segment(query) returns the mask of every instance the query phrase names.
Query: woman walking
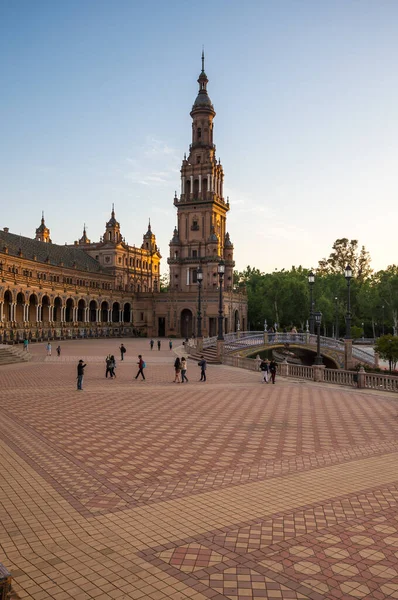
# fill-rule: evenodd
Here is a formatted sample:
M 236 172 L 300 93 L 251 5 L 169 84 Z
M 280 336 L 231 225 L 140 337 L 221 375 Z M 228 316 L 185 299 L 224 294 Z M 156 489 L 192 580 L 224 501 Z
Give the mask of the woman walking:
M 188 380 L 186 376 L 187 368 L 187 362 L 184 356 L 181 359 L 181 383 L 184 383 L 184 381 L 188 382 Z
M 180 383 L 181 362 L 179 357 L 176 357 L 174 364 L 175 373 L 175 377 L 174 382 Z

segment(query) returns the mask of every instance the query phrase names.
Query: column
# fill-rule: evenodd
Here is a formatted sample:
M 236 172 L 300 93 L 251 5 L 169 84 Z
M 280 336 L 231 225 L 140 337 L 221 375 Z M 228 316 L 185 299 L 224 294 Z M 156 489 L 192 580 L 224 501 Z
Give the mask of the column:
M 36 305 L 36 323 L 40 322 L 40 309 L 39 305 Z
M 78 310 L 77 306 L 74 306 L 73 311 L 73 321 L 76 322 L 77 320 L 77 314 Z
M 123 311 L 122 309 L 119 309 L 119 323 L 122 323 Z
M 51 305 L 49 307 L 49 321 L 52 322 L 53 322 L 54 318 L 53 320 L 54 314 L 53 314 L 54 312 L 54 307 L 55 306 Z
M 85 308 L 85 319 L 84 319 L 87 324 L 89 321 L 89 308 L 87 305 Z
M 220 187 L 220 197 L 223 198 L 223 178 L 221 178 Z
M 108 308 L 108 316 L 107 321 L 110 322 L 111 322 L 111 310 L 112 309 Z
M 212 177 L 210 173 L 207 178 L 207 192 L 210 192 L 211 186 L 211 177 Z
M 0 302 L 0 322 L 3 322 L 4 318 L 3 309 L 4 311 L 4 302 Z
M 96 310 L 96 322 L 100 322 L 100 308 L 97 307 Z
M 65 322 L 65 314 L 66 308 L 65 306 L 61 306 L 61 319 L 60 317 L 61 322 Z
M 10 320 L 13 321 L 15 321 L 16 309 L 16 303 L 12 303 L 11 306 L 11 316 Z
M 184 194 L 185 193 L 184 186 L 184 178 L 185 180 L 184 176 L 181 176 L 181 194 Z
M 29 321 L 29 306 L 28 304 L 24 304 L 23 307 L 23 320 L 25 321 Z
M 199 193 L 201 193 L 202 189 L 202 180 L 201 182 L 202 178 L 200 174 L 198 177 L 199 183 Z
M 191 175 L 190 178 L 190 193 L 192 196 L 193 192 L 193 175 Z

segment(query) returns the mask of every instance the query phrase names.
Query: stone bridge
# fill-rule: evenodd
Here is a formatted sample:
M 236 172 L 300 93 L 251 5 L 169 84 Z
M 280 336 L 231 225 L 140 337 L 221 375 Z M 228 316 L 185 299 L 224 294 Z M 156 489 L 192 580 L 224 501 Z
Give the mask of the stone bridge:
M 232 355 L 237 354 L 241 356 L 248 356 L 264 350 L 282 348 L 286 350 L 291 350 L 298 348 L 305 350 L 312 354 L 316 354 L 317 350 L 317 336 L 309 333 L 277 333 L 255 332 L 237 332 L 224 335 L 224 354 Z M 375 358 L 371 350 L 367 350 L 352 345 L 352 341 L 348 340 L 344 342 L 331 338 L 320 335 L 320 349 L 321 355 L 332 363 L 338 368 L 344 368 L 346 363 L 346 352 L 351 353 L 348 362 L 352 368 L 359 364 L 375 366 Z M 217 337 L 203 340 L 203 349 L 205 350 L 215 346 L 217 342 Z

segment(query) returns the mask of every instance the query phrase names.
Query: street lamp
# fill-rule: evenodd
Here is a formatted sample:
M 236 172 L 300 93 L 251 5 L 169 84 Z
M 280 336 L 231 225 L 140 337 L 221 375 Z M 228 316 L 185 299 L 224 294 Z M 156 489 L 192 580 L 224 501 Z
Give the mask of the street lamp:
M 384 328 L 384 317 L 385 319 L 384 310 L 385 306 L 383 304 L 382 306 L 382 335 L 383 337 L 385 333 Z
M 362 337 L 364 340 L 364 322 L 362 322 Z
M 351 316 L 350 293 L 350 284 L 352 276 L 352 270 L 350 266 L 351 265 L 347 265 L 345 269 L 345 278 L 347 282 L 347 293 L 348 291 L 347 300 L 346 325 L 346 332 L 345 339 L 351 339 Z
M 335 339 L 337 340 L 339 337 L 339 324 L 338 305 L 338 298 L 336 295 L 335 300 Z
M 264 323 L 264 332 L 267 332 L 267 321 L 265 318 Z
M 203 279 L 203 272 L 200 266 L 197 268 L 197 272 L 198 294 L 198 299 L 197 322 L 197 338 L 201 338 L 202 336 L 202 326 L 201 303 L 201 291 Z
M 314 316 L 313 307 L 314 309 L 313 300 L 313 288 L 315 280 L 315 276 L 312 269 L 308 275 L 308 280 L 310 291 L 310 313 L 309 317 L 310 333 L 313 334 L 314 332 Z
M 217 339 L 224 342 L 223 329 L 223 279 L 225 271 L 225 264 L 222 259 L 218 264 L 218 269 L 217 267 L 219 278 L 219 306 L 218 329 L 218 335 Z
M 317 354 L 315 360 L 315 364 L 317 365 L 321 365 L 323 364 L 322 357 L 320 351 L 320 330 L 322 318 L 322 313 L 318 311 L 314 313 L 314 317 L 315 323 L 317 327 Z

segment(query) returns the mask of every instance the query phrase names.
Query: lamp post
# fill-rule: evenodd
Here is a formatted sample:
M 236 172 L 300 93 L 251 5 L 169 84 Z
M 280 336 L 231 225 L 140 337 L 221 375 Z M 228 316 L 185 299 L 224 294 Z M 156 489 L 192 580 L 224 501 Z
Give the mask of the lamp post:
M 382 335 L 383 337 L 385 333 L 384 328 L 384 320 L 385 316 L 384 315 L 384 310 L 385 306 L 383 304 L 382 307 Z
M 337 340 L 339 337 L 339 327 L 338 302 L 338 298 L 336 295 L 335 300 L 335 339 Z
M 322 313 L 318 311 L 314 313 L 314 317 L 315 323 L 317 327 L 317 354 L 315 360 L 315 364 L 317 365 L 321 365 L 323 364 L 322 357 L 320 351 L 320 330 L 322 318 Z
M 218 335 L 217 340 L 224 341 L 223 328 L 223 279 L 225 271 L 225 264 L 222 259 L 218 264 L 219 286 L 219 304 L 218 331 Z
M 346 332 L 345 339 L 351 339 L 351 315 L 350 292 L 350 284 L 352 276 L 352 270 L 350 266 L 351 265 L 347 265 L 345 269 L 345 278 L 347 282 L 347 301 L 346 324 Z
M 203 279 L 203 272 L 200 266 L 197 269 L 198 296 L 198 300 L 197 321 L 197 336 L 198 340 L 201 340 L 202 336 L 202 325 L 201 302 L 201 291 Z
M 362 339 L 364 339 L 364 322 L 362 322 Z
M 314 332 L 314 316 L 313 307 L 314 309 L 313 302 L 313 288 L 315 280 L 315 276 L 312 269 L 308 275 L 308 280 L 310 291 L 310 306 L 309 323 L 310 333 L 313 334 Z

